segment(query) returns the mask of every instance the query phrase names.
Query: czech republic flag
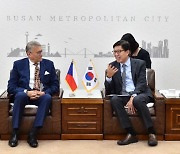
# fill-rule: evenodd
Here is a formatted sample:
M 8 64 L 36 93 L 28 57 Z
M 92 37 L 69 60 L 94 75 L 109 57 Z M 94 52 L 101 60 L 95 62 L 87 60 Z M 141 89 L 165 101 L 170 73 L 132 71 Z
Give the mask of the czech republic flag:
M 73 92 L 77 89 L 78 85 L 78 81 L 76 69 L 74 63 L 74 61 L 71 62 L 71 63 L 68 71 L 65 79 L 67 83 L 72 91 Z

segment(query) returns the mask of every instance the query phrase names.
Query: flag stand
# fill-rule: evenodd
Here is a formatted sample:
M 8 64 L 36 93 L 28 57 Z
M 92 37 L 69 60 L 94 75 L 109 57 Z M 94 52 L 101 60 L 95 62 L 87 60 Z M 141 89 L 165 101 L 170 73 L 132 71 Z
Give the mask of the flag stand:
M 75 97 L 76 96 L 74 92 L 70 92 L 72 93 L 69 93 L 69 97 Z
M 89 96 L 92 96 L 94 94 L 91 92 L 87 92 L 88 97 Z

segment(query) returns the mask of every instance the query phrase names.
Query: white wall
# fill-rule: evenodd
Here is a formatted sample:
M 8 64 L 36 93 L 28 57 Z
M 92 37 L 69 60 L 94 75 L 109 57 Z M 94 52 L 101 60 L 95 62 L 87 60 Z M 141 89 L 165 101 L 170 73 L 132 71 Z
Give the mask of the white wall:
M 180 84 L 179 80 L 180 72 L 179 68 L 180 64 L 180 50 L 179 36 L 180 32 L 180 1 L 176 0 L 125 0 L 79 0 L 75 1 L 69 0 L 17 0 L 0 0 L 0 72 L 0 88 L 6 88 L 7 83 L 9 76 L 9 71 L 12 67 L 13 61 L 23 57 L 7 57 L 8 53 L 10 53 L 12 48 L 24 48 L 26 44 L 25 33 L 29 32 L 29 40 L 34 40 L 36 34 L 43 34 L 37 39 L 40 43 L 45 44 L 50 43 L 51 47 L 51 52 L 55 53 L 57 51 L 63 54 L 66 47 L 69 53 L 72 52 L 76 53 L 80 52 L 83 53 L 83 49 L 87 48 L 87 52 L 91 51 L 96 54 L 100 52 L 105 52 L 112 51 L 112 46 L 116 41 L 120 39 L 123 34 L 130 31 L 135 37 L 141 46 L 142 39 L 148 42 L 150 42 L 155 46 L 157 46 L 159 41 L 162 41 L 168 38 L 169 58 L 152 58 L 152 68 L 154 68 L 156 72 L 156 87 L 159 89 L 166 89 L 173 88 L 180 89 Z M 100 81 L 99 88 L 103 88 L 104 72 L 108 63 L 115 59 L 113 58 L 94 58 L 93 55 L 87 55 L 87 59 L 80 55 L 69 55 L 65 58 L 64 56 L 60 57 L 48 58 L 54 61 L 56 67 L 61 69 L 62 73 L 61 76 L 62 86 L 64 89 L 68 88 L 64 81 L 69 65 L 72 59 L 76 60 L 79 78 L 80 88 L 82 88 L 81 79 L 89 60 L 92 59 L 94 64 Z M 37 15 L 41 19 L 37 21 Z M 14 20 L 14 16 L 19 18 Z M 55 17 L 54 20 L 50 17 Z

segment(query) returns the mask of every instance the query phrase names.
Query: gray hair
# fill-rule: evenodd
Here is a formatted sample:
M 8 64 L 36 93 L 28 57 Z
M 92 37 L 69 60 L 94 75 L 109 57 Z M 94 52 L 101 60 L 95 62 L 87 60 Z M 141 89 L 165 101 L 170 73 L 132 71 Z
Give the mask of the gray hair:
M 27 43 L 26 48 L 26 54 L 29 50 L 30 52 L 34 46 L 41 46 L 41 44 L 39 42 L 35 41 L 31 41 Z

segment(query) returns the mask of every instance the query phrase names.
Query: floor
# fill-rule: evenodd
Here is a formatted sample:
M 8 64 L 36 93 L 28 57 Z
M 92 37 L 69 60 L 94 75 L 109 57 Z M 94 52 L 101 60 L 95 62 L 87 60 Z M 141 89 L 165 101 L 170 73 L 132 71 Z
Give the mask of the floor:
M 0 141 L 0 154 L 122 154 L 174 154 L 180 154 L 180 141 L 160 141 L 158 142 L 158 146 L 154 147 L 150 147 L 147 145 L 147 141 L 140 141 L 137 143 L 132 144 L 124 146 L 119 146 L 117 145 L 115 140 L 40 140 L 39 143 L 39 147 L 37 148 L 30 148 L 26 141 L 22 140 L 23 141 L 19 141 L 19 145 L 16 147 L 12 148 L 8 146 L 8 141 Z

